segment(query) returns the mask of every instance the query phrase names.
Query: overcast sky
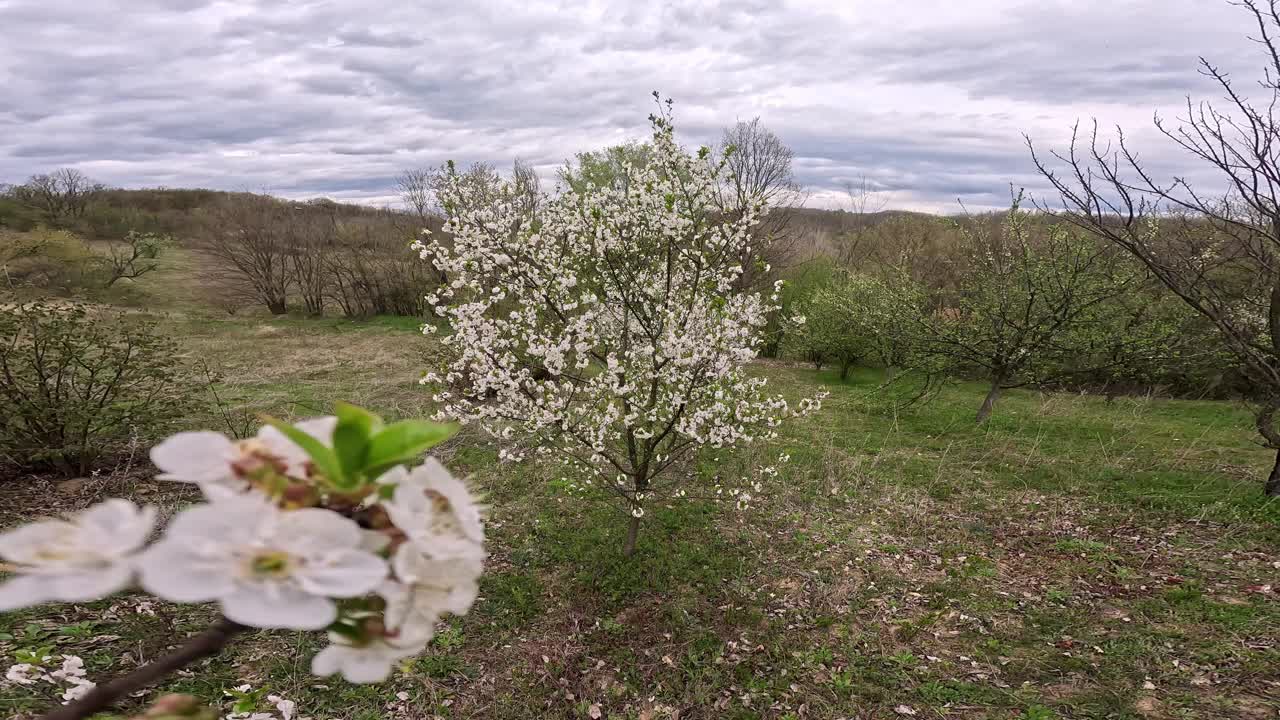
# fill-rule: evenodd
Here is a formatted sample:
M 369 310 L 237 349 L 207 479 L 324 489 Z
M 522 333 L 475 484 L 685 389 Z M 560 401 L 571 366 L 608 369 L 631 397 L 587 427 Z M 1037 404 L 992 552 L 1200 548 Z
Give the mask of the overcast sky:
M 517 156 L 535 164 L 546 179 L 572 153 L 644 136 L 655 89 L 674 99 L 678 133 L 691 145 L 714 141 L 725 124 L 757 116 L 795 150 L 797 174 L 817 206 L 838 205 L 841 184 L 865 176 L 893 207 L 942 211 L 1007 204 L 1009 183 L 1039 189 L 1020 135 L 1027 132 L 1046 147 L 1061 143 L 1076 118 L 1124 125 L 1144 157 L 1164 170 L 1187 172 L 1181 156 L 1150 131 L 1153 110 L 1176 114 L 1186 94 L 1216 96 L 1195 70 L 1200 53 L 1235 71 L 1241 85 L 1257 77 L 1263 59 L 1247 40 L 1249 18 L 1222 0 L 563 0 L 320 0 L 294 3 L 280 0 L 0 0 L 0 183 L 68 165 L 112 185 L 264 190 L 289 197 L 323 196 L 382 204 L 394 202 L 394 177 L 404 168 L 483 160 L 505 167 Z

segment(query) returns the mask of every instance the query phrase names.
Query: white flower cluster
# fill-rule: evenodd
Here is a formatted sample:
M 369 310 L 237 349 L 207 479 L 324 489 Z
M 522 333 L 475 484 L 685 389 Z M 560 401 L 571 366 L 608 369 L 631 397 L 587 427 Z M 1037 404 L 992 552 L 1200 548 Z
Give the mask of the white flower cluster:
M 153 449 L 151 457 L 165 479 L 198 484 L 207 500 L 177 514 L 157 541 L 147 546 L 157 513 L 122 499 L 110 499 L 65 520 L 41 521 L 0 534 L 0 557 L 16 575 L 0 586 L 0 611 L 54 601 L 79 602 L 100 598 L 135 584 L 164 600 L 186 603 L 217 602 L 226 618 L 251 628 L 328 629 L 332 643 L 313 658 L 312 670 L 319 675 L 341 674 L 351 682 L 375 682 L 385 678 L 395 663 L 424 649 L 443 613 L 464 614 L 474 601 L 485 555 L 480 510 L 468 489 L 433 458 L 412 469 L 398 463 L 362 476 L 335 463 L 333 455 L 352 456 L 352 448 L 364 448 L 363 457 L 398 457 L 388 444 L 418 426 L 393 427 L 384 442 L 376 433 L 362 442 L 343 432 L 343 447 L 333 448 L 339 420 L 330 416 L 289 426 L 267 426 L 252 439 L 235 441 L 213 432 L 178 433 Z
M 31 686 L 43 682 L 63 689 L 60 698 L 66 703 L 80 698 L 97 685 L 87 677 L 83 661 L 80 657 L 72 655 L 61 655 L 61 665 L 58 669 L 48 670 L 44 664 L 53 661 L 53 656 L 45 656 L 38 658 L 38 662 L 19 663 L 8 668 L 4 679 L 9 683 L 25 686 Z
M 442 243 L 426 232 L 415 247 L 449 282 L 426 299 L 453 331 L 440 337 L 446 352 L 442 366 L 423 380 L 436 386 L 440 417 L 478 424 L 502 440 L 514 440 L 574 467 L 593 487 L 618 493 L 638 518 L 643 497 L 659 488 L 655 479 L 698 447 L 730 447 L 774 437 L 779 423 L 794 412 L 782 397 L 765 393 L 766 380 L 749 374 L 745 365 L 755 358 L 768 315 L 777 309 L 778 285 L 769 296 L 742 288 L 744 264 L 759 262 L 760 240 L 752 230 L 766 209 L 764 201 L 750 203 L 742 214 L 720 212 L 716 200 L 726 164 L 704 149 L 692 157 L 676 143 L 668 116 L 655 116 L 652 149 L 643 167 L 623 165 L 619 182 L 567 190 L 540 203 L 532 215 L 512 187 L 501 190 L 491 204 L 466 203 L 464 177 L 454 174 L 439 191 L 449 215 Z M 523 452 L 507 447 L 502 459 L 521 459 Z

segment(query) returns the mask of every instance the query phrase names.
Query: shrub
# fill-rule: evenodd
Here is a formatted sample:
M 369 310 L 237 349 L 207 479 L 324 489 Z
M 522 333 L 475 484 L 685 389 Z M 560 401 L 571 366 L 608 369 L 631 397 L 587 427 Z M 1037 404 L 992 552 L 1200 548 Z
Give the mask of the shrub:
M 24 286 L 69 293 L 82 287 L 90 274 L 93 257 L 85 243 L 73 233 L 40 227 L 27 232 L 19 232 L 0 229 L 0 280 L 8 289 Z
M 0 402 L 6 410 L 0 417 L 0 456 L 25 469 L 54 468 L 68 475 L 88 473 L 102 461 L 121 451 L 132 436 L 149 437 L 178 412 L 182 397 L 179 391 L 178 362 L 175 343 L 120 314 L 94 310 L 79 304 L 60 306 L 42 302 L 24 305 L 0 315 Z

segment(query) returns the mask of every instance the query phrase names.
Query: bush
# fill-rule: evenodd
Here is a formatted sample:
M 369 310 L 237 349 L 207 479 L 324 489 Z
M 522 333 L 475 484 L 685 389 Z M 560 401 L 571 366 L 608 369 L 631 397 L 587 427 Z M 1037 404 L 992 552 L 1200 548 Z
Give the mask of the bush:
M 0 229 L 0 282 L 9 289 L 25 286 L 69 294 L 83 287 L 91 275 L 93 255 L 82 240 L 70 232 L 40 227 L 26 233 Z
M 47 303 L 31 303 L 0 314 L 0 403 L 5 409 L 0 416 L 0 457 L 27 470 L 55 469 L 68 475 L 84 475 L 125 448 L 131 437 L 149 439 L 181 408 L 176 345 L 122 314 L 95 310 L 79 304 L 60 306 Z

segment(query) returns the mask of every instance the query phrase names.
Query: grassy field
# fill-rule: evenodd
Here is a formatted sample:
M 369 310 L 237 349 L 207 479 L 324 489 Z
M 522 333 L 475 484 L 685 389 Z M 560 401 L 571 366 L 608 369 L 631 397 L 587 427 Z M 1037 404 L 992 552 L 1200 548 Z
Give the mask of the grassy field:
M 647 516 L 636 559 L 620 558 L 624 520 L 605 507 L 574 504 L 555 491 L 546 467 L 497 465 L 495 451 L 466 432 L 441 452 L 488 495 L 491 560 L 473 613 L 448 623 L 425 656 L 412 660 L 386 685 L 358 686 L 312 677 L 306 667 L 321 635 L 264 631 L 167 686 L 215 701 L 243 683 L 297 700 L 299 714 L 312 718 L 796 718 L 1277 718 L 1280 709 L 1280 504 L 1264 502 L 1259 485 L 1271 458 L 1254 444 L 1247 411 L 1226 403 L 1010 393 L 985 428 L 971 422 L 984 389 L 962 383 L 949 387 L 931 404 L 897 411 L 878 397 L 879 375 L 864 370 L 845 382 L 797 365 L 761 364 L 758 369 L 792 398 L 825 386 L 832 394 L 820 413 L 787 427 L 776 447 L 793 455 L 776 484 L 748 511 L 707 503 L 672 506 Z M 172 313 L 155 321 L 181 338 L 190 360 L 208 363 L 222 407 L 205 402 L 186 424 L 223 429 L 256 411 L 306 417 L 344 398 L 397 417 L 424 413 L 429 402 L 415 382 L 432 345 L 405 320 L 348 321 L 221 317 L 173 294 Z M 173 607 L 126 594 L 98 604 L 52 606 L 0 616 L 0 656 L 41 648 L 84 657 L 91 678 L 106 678 L 154 657 L 210 620 L 210 608 Z M 179 487 L 151 480 L 141 460 L 75 485 L 35 477 L 0 485 L 0 526 L 87 504 L 104 494 L 125 495 L 172 508 L 192 498 Z M 22 716 L 50 705 L 52 696 L 0 684 L 0 716 Z M 753 459 L 747 453 L 706 461 L 695 472 L 721 471 Z M 157 279 L 183 288 L 180 273 Z

